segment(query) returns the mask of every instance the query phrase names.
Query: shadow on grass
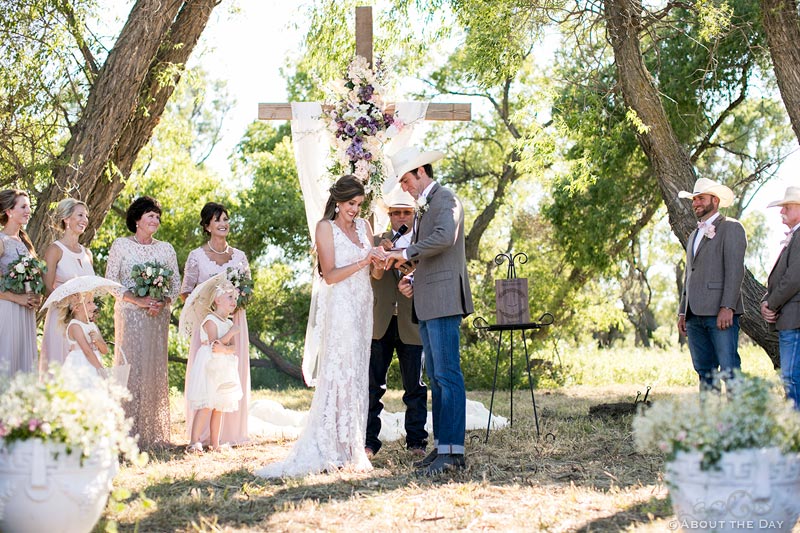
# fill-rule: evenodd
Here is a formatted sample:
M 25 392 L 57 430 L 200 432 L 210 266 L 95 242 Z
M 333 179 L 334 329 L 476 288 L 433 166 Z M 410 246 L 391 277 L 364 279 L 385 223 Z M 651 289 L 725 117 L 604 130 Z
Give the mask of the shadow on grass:
M 592 520 L 577 528 L 576 531 L 583 532 L 622 531 L 627 531 L 632 529 L 636 526 L 652 522 L 653 520 L 662 519 L 672 516 L 673 512 L 668 498 L 657 498 L 655 496 L 648 500 L 631 506 L 612 515 Z

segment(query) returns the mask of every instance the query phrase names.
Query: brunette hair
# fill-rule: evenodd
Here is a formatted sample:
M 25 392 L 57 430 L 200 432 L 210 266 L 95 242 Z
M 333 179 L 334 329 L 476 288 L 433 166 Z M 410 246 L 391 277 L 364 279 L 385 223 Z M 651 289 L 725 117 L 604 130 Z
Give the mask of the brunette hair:
M 20 197 L 30 198 L 29 194 L 24 190 L 12 189 L 7 189 L 0 192 L 0 225 L 5 227 L 10 219 L 5 211 L 13 209 L 16 205 Z M 33 256 L 36 257 L 36 253 L 33 244 L 31 240 L 23 228 L 19 228 L 19 235 L 22 242 Z
M 162 212 L 160 203 L 155 199 L 149 196 L 143 196 L 134 200 L 130 205 L 126 213 L 126 225 L 131 233 L 135 233 L 137 222 L 141 219 L 143 215 L 149 212 L 154 212 L 161 216 Z
M 66 230 L 65 220 L 70 217 L 78 206 L 83 206 L 88 211 L 88 207 L 85 202 L 72 198 L 67 198 L 60 201 L 57 205 L 52 218 L 54 228 L 58 231 L 62 232 Z
M 335 182 L 333 186 L 329 189 L 330 195 L 325 207 L 323 219 L 335 220 L 336 213 L 335 209 L 337 204 L 341 202 L 346 202 L 358 196 L 365 196 L 365 191 L 363 183 L 356 177 L 352 175 L 344 175 Z
M 204 234 L 210 235 L 210 232 L 206 229 L 209 224 L 223 214 L 230 217 L 228 212 L 224 205 L 213 202 L 208 202 L 202 207 L 200 214 L 200 225 Z

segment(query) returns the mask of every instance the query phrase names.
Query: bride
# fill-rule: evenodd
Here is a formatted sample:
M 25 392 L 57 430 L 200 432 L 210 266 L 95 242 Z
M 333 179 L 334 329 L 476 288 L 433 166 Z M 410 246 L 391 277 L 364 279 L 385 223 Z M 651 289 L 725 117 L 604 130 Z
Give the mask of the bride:
M 306 425 L 288 457 L 283 461 L 270 464 L 254 473 L 261 477 L 299 476 L 344 468 L 356 471 L 366 471 L 372 468 L 364 450 L 368 402 L 368 367 L 371 341 L 373 296 L 369 276 L 382 277 L 384 253 L 382 248 L 373 246 L 372 229 L 367 221 L 358 217 L 365 195 L 364 186 L 355 176 L 342 176 L 331 188 L 323 218 L 316 226 L 315 239 L 318 256 L 318 272 L 322 279 L 315 283 L 306 338 L 303 371 L 308 384 L 316 387 Z

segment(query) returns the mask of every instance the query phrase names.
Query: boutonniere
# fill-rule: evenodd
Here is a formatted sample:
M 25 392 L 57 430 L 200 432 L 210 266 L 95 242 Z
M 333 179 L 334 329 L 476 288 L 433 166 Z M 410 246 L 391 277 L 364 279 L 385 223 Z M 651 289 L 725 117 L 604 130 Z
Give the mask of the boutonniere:
M 704 236 L 709 239 L 713 239 L 715 237 L 716 231 L 715 227 L 713 224 L 709 224 L 702 229 Z
M 424 214 L 428 209 L 429 205 L 426 197 L 421 197 L 416 200 L 416 206 L 417 210 L 420 215 Z

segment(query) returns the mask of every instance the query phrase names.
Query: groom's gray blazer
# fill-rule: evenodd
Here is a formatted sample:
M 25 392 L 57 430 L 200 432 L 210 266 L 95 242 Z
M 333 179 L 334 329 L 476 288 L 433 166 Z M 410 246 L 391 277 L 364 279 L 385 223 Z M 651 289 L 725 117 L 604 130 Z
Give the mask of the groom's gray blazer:
M 789 243 L 782 250 L 769 276 L 767 285 L 768 291 L 764 298 L 770 309 L 778 312 L 777 322 L 769 325 L 772 330 L 783 330 L 800 329 L 800 239 L 799 230 L 792 233 Z
M 427 210 L 423 213 L 418 213 L 418 225 L 414 243 L 406 249 L 408 259 L 419 262 L 414 274 L 414 287 L 413 304 L 418 320 L 427 320 L 456 315 L 467 316 L 474 311 L 466 266 L 463 205 L 452 191 L 435 183 L 427 198 Z
M 739 221 L 721 215 L 714 221 L 715 235 L 711 240 L 705 236 L 701 239 L 696 254 L 692 253 L 694 240 L 697 233 L 697 229 L 690 234 L 686 247 L 687 255 L 684 287 L 679 306 L 679 314 L 687 314 L 687 307 L 693 314 L 699 316 L 717 316 L 721 307 L 734 309 L 734 314 L 739 315 L 743 313 L 743 302 L 741 292 L 741 287 L 745 272 L 744 259 L 747 243 L 745 230 Z

